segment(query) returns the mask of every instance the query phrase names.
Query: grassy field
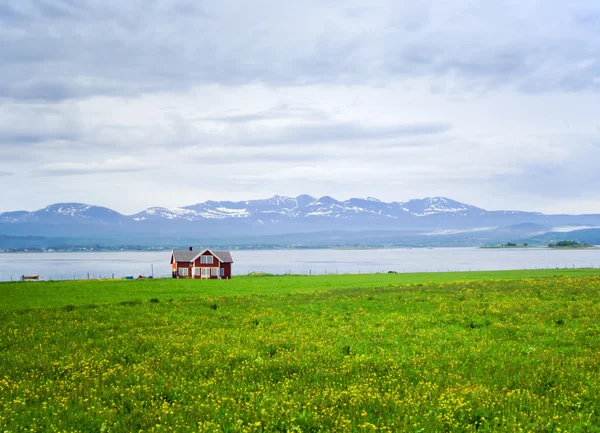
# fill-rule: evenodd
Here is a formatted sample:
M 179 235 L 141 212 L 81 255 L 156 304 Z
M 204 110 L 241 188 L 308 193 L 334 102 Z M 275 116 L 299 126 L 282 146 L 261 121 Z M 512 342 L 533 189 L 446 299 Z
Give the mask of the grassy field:
M 263 297 L 271 295 L 352 288 L 377 288 L 411 284 L 436 283 L 458 281 L 514 279 L 565 276 L 600 276 L 600 269 L 566 269 L 497 271 L 377 274 L 357 274 L 302 276 L 298 275 L 251 277 L 242 276 L 227 280 L 204 281 L 163 279 L 149 280 L 95 280 L 40 282 L 10 282 L 0 283 L 0 311 L 33 308 L 62 307 L 67 305 L 81 306 L 141 300 L 147 300 L 153 298 L 178 300 L 194 297 L 243 296 L 258 296 Z
M 415 432 L 475 431 L 600 432 L 600 272 L 596 270 L 553 270 L 482 273 L 399 274 L 303 277 L 247 277 L 224 281 L 183 281 L 179 280 L 29 283 L 0 284 L 0 431 L 89 432 L 172 431 L 279 432 L 362 431 Z

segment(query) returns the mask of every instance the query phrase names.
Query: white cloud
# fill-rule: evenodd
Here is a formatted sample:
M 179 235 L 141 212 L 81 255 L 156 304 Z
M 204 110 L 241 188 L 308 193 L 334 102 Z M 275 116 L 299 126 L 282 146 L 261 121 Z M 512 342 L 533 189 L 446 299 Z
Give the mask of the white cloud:
M 26 0 L 6 5 L 0 14 L 0 37 L 8 43 L 0 45 L 0 182 L 20 185 L 3 200 L 4 210 L 38 207 L 57 201 L 93 202 L 130 213 L 152 205 L 184 205 L 208 199 L 245 199 L 278 194 L 291 195 L 374 196 L 386 200 L 404 200 L 421 196 L 443 195 L 490 209 L 507 208 L 553 212 L 600 212 L 596 161 L 600 159 L 597 122 L 600 67 L 599 5 L 590 1 L 570 2 L 533 0 L 490 3 L 454 0 L 449 3 L 347 0 L 342 2 L 207 1 L 200 4 L 192 0 L 118 2 L 114 0 L 56 1 Z M 136 190 L 133 196 L 122 189 L 124 183 Z
M 600 227 L 594 226 L 586 226 L 580 225 L 582 226 L 558 226 L 554 227 L 553 226 L 551 230 L 548 231 L 554 232 L 565 233 L 574 231 L 578 230 L 591 229 L 596 229 L 600 228 Z
M 137 161 L 131 157 L 119 157 L 121 158 L 110 159 L 100 162 L 64 162 L 41 165 L 40 169 L 35 171 L 33 175 L 44 176 L 62 176 L 85 175 L 93 175 L 111 173 L 131 173 L 153 169 L 155 166 L 146 162 L 141 161 Z

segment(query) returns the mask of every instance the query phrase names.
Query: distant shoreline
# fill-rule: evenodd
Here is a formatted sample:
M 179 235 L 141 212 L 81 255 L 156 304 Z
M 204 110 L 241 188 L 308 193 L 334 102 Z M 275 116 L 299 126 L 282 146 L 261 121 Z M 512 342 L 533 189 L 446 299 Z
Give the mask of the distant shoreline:
M 563 246 L 531 245 L 525 246 L 521 245 L 513 246 L 489 246 L 471 245 L 449 246 L 398 246 L 394 245 L 390 246 L 272 246 L 267 245 L 263 246 L 210 246 L 207 248 L 218 249 L 227 249 L 233 251 L 274 251 L 289 250 L 293 251 L 316 250 L 357 251 L 382 250 L 412 250 L 441 249 L 460 249 L 495 250 L 545 250 L 549 249 L 556 250 L 579 250 L 600 249 L 599 245 Z M 142 253 L 151 252 L 169 252 L 175 249 L 185 249 L 179 245 L 175 247 L 123 248 L 92 248 L 88 249 L 82 248 L 54 248 L 44 249 L 30 248 L 16 249 L 8 248 L 0 248 L 0 254 L 43 254 L 66 253 L 111 253 L 134 252 Z
M 541 249 L 564 250 L 571 250 L 596 249 L 600 249 L 599 246 L 592 245 L 570 246 L 543 246 L 539 245 L 535 246 L 531 245 L 529 246 L 483 246 L 478 249 L 504 249 L 508 250 L 515 249 Z
M 592 245 L 582 245 L 580 246 L 548 246 L 549 249 L 558 250 L 571 250 L 590 249 L 600 249 L 600 247 Z
M 519 246 L 483 246 L 479 248 L 482 249 L 541 249 L 548 248 L 545 246 L 537 245 L 521 246 L 523 245 Z

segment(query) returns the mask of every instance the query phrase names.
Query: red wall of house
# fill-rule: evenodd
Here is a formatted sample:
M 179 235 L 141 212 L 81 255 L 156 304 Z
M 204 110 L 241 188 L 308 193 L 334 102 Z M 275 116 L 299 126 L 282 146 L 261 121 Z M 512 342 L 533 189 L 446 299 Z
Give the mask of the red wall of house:
M 213 263 L 211 264 L 205 264 L 201 263 L 201 258 L 200 256 L 195 260 L 194 265 L 196 267 L 220 267 L 220 262 L 218 258 L 213 255 L 209 252 L 207 252 L 202 255 L 204 256 L 213 256 Z
M 231 263 L 223 263 L 222 266 L 225 270 L 224 271 L 224 277 L 222 278 L 229 279 L 231 278 Z
M 201 263 L 201 256 L 200 256 L 195 260 L 194 265 L 196 267 L 205 268 L 209 268 L 220 267 L 221 263 L 218 258 L 213 255 L 209 252 L 208 251 L 201 255 L 204 256 L 212 256 L 213 258 L 213 264 Z M 220 277 L 216 276 L 211 275 L 210 279 L 217 279 Z M 202 277 L 200 276 L 196 276 L 193 278 L 199 279 Z
M 192 277 L 191 272 L 192 274 L 192 267 L 191 269 L 192 264 L 191 263 L 179 262 L 180 263 L 176 263 L 176 267 L 174 270 L 177 274 L 178 278 L 185 278 L 187 277 L 180 277 L 179 274 L 179 269 L 182 268 L 188 268 L 188 274 L 187 278 L 193 278 Z

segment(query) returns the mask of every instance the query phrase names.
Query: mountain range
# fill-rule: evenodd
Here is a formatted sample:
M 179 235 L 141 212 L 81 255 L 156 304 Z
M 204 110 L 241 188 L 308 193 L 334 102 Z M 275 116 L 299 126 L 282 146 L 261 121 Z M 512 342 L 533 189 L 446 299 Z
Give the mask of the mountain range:
M 378 245 L 388 239 L 394 239 L 396 244 L 419 245 L 479 245 L 533 238 L 543 235 L 552 239 L 551 233 L 568 233 L 580 230 L 594 231 L 600 224 L 600 214 L 574 215 L 546 215 L 541 213 L 516 211 L 491 211 L 443 197 L 415 199 L 404 202 L 384 202 L 374 198 L 356 198 L 340 201 L 328 196 L 318 198 L 307 195 L 288 197 L 277 195 L 267 199 L 243 201 L 210 201 L 182 207 L 151 207 L 133 215 L 125 215 L 105 207 L 76 203 L 57 203 L 35 211 L 19 211 L 0 213 L 0 248 L 6 248 L 2 241 L 11 238 L 11 245 L 17 244 L 20 237 L 35 237 L 38 245 L 48 238 L 61 239 L 61 243 L 94 243 L 102 245 L 178 245 L 191 242 L 234 245 L 238 244 L 301 245 L 368 245 L 374 242 Z

